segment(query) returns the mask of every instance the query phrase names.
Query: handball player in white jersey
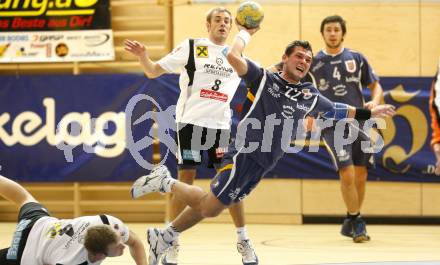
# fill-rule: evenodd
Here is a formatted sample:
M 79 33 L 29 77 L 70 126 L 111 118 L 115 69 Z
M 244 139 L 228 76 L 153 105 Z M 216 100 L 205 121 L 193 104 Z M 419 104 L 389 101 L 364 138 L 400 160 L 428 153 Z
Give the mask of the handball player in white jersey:
M 207 151 L 209 159 L 208 167 L 218 168 L 229 143 L 231 120 L 230 103 L 240 82 L 240 78 L 226 59 L 228 48 L 225 43 L 230 32 L 232 24 L 232 18 L 229 10 L 220 7 L 209 10 L 206 17 L 207 38 L 186 39 L 169 54 L 156 62 L 152 61 L 145 46 L 135 40 L 125 40 L 125 50 L 138 57 L 145 73 L 150 78 L 155 78 L 165 73 L 180 72 L 179 86 L 181 91 L 176 107 L 178 177 L 179 181 L 192 185 L 196 175 L 196 167 L 202 164 L 202 151 Z M 250 242 L 245 226 L 243 203 L 239 202 L 230 206 L 229 210 L 237 230 L 237 248 L 242 256 L 243 265 L 258 265 L 258 260 Z M 177 258 L 179 246 L 177 240 L 173 247 L 169 249 L 162 261 L 163 265 L 174 265 L 179 263 Z M 171 200 L 171 220 L 175 219 L 187 205 L 173 196 Z
M 143 244 L 139 238 L 127 228 L 121 220 L 109 215 L 85 216 L 72 219 L 60 219 L 50 216 L 49 211 L 18 183 L 0 175 L 0 196 L 16 204 L 20 207 L 18 218 L 18 223 L 9 247 L 0 250 L 0 265 L 93 265 L 101 264 L 104 258 L 122 256 L 126 245 L 128 246 L 132 257 L 136 265 L 148 265 Z

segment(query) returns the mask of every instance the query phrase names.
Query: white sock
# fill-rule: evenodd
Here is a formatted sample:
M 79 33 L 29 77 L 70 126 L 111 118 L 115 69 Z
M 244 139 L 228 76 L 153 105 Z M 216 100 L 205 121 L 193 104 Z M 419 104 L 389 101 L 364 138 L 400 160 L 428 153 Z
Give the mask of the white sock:
M 237 234 L 239 243 L 241 241 L 248 240 L 249 238 L 247 234 L 247 232 L 246 227 L 241 227 L 237 228 Z
M 177 241 L 180 234 L 174 226 L 173 226 L 171 222 L 164 230 L 163 233 L 164 231 L 163 237 L 165 241 L 170 242 Z

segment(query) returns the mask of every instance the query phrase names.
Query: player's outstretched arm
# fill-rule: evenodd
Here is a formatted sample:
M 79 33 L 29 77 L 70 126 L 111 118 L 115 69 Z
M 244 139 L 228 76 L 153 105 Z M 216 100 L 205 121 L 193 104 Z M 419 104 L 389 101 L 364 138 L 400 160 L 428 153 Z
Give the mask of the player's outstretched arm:
M 229 51 L 227 55 L 227 59 L 239 76 L 242 76 L 246 74 L 248 70 L 247 63 L 242 56 L 243 50 L 244 52 L 245 47 L 249 42 L 253 34 L 259 30 L 259 27 L 252 29 L 247 29 L 237 23 L 236 22 L 239 32 L 235 37 Z
M 320 95 L 318 97 L 318 102 L 315 107 L 310 113 L 310 116 L 313 116 L 317 114 L 322 117 L 328 119 L 332 119 L 339 120 L 347 118 L 353 118 L 357 120 L 367 120 L 371 118 L 383 118 L 392 117 L 395 113 L 395 107 L 391 105 L 387 104 L 379 105 L 372 108 L 371 110 L 362 108 L 356 108 L 350 105 L 336 102 L 332 102 L 324 96 Z
M 37 201 L 24 187 L 17 183 L 1 175 L 0 176 L 0 197 L 2 197 L 16 204 L 21 208 L 21 206 L 29 202 L 37 202 Z
M 373 107 L 371 110 L 371 117 L 374 118 L 386 118 L 394 116 L 396 112 L 395 111 L 395 107 L 392 105 L 387 104 L 383 104 Z
M 395 108 L 393 105 L 385 104 L 381 104 L 383 105 L 378 105 L 374 107 L 370 110 L 361 108 L 354 108 L 356 107 L 349 106 L 348 111 L 348 118 L 353 118 L 359 120 L 366 120 L 370 118 L 386 118 L 391 117 L 395 115 Z
M 135 40 L 130 40 L 126 39 L 125 41 L 124 39 L 124 49 L 132 54 L 137 57 L 142 67 L 145 74 L 150 78 L 155 78 L 167 72 L 165 70 L 157 63 L 152 61 L 149 56 L 148 52 L 145 46 L 137 41 Z
M 133 232 L 130 230 L 129 234 L 129 238 L 127 242 L 126 243 L 129 248 L 130 253 L 137 265 L 146 265 L 148 264 L 144 246 L 142 242 L 138 236 Z

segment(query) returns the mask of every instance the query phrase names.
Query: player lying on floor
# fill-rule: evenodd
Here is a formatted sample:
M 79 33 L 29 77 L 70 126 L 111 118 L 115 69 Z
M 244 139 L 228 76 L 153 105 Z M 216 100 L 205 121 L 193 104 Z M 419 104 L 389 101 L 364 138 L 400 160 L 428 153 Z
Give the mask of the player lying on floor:
M 17 225 L 10 248 L 0 249 L 0 265 L 42 265 L 51 264 L 55 265 L 72 264 L 84 265 L 89 264 L 100 264 L 107 257 L 115 257 L 123 255 L 124 247 L 128 246 L 132 257 L 137 265 L 147 265 L 147 259 L 144 247 L 139 237 L 128 229 L 121 220 L 109 215 L 85 216 L 72 219 L 59 219 L 51 217 L 47 209 L 42 205 L 25 189 L 17 183 L 5 177 L 0 175 L 0 196 L 20 206 Z

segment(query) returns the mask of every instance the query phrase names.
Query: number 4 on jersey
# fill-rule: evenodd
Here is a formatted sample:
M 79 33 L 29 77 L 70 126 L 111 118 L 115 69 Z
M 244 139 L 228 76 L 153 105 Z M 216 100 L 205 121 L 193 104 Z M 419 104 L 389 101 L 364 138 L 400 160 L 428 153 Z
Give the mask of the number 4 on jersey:
M 341 76 L 340 72 L 339 72 L 337 67 L 335 65 L 333 72 L 333 77 L 338 80 L 342 79 L 341 78 Z

